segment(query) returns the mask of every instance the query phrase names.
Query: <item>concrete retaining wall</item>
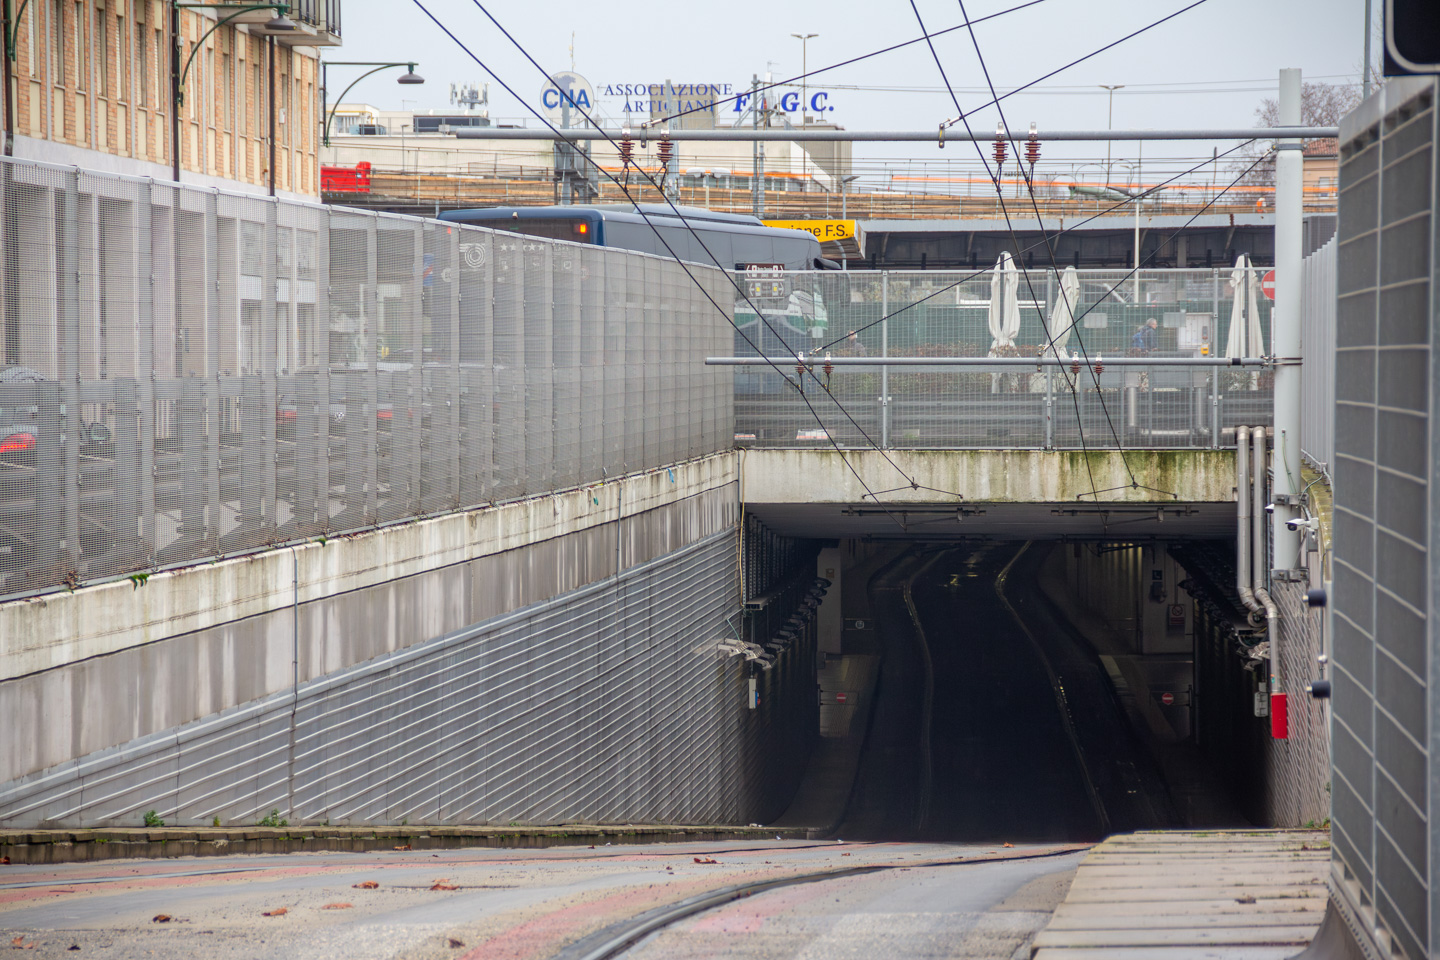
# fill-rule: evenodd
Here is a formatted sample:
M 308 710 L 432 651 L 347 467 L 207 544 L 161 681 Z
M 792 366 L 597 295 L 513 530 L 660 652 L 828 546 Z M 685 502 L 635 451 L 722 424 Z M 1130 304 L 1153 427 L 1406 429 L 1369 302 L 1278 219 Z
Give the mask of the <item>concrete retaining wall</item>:
M 1234 450 L 1098 450 L 1088 451 L 1002 450 L 851 450 L 842 457 L 833 450 L 749 449 L 742 451 L 743 495 L 747 503 L 836 503 L 887 502 L 902 503 L 955 502 L 953 491 L 962 492 L 967 500 L 1022 503 L 1075 502 L 1094 497 L 1095 488 L 1105 492 L 1105 501 L 1160 503 L 1228 502 L 1234 499 Z M 897 479 L 901 475 L 915 479 L 915 489 Z M 1143 486 L 1132 485 L 1132 475 L 1145 478 Z

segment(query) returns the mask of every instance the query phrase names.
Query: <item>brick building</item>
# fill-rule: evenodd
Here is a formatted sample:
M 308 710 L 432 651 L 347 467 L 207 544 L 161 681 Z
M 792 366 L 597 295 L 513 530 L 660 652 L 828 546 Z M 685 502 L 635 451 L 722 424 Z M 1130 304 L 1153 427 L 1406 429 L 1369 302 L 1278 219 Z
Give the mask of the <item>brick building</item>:
M 340 0 L 294 0 L 275 9 L 241 4 L 194 5 L 186 0 L 9 0 L 3 5 L 7 38 L 4 152 L 17 157 L 166 180 L 176 179 L 176 142 L 181 182 L 312 199 L 319 195 L 318 136 L 320 93 L 319 49 L 340 44 Z

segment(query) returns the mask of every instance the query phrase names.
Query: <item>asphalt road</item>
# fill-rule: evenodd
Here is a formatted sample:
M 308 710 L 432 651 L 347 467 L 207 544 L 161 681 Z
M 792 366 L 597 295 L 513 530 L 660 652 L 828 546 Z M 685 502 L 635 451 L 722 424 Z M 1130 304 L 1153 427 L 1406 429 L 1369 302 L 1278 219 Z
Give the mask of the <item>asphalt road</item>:
M 729 885 L 853 867 L 886 865 L 884 872 L 777 888 L 686 919 L 638 943 L 626 956 L 889 957 L 969 956 L 1008 957 L 1038 929 L 1064 894 L 1080 854 L 1061 848 L 783 841 L 770 844 L 737 842 L 508 850 L 289 855 L 0 867 L 0 929 L 6 942 L 31 957 L 182 958 L 466 958 L 543 958 L 648 910 Z

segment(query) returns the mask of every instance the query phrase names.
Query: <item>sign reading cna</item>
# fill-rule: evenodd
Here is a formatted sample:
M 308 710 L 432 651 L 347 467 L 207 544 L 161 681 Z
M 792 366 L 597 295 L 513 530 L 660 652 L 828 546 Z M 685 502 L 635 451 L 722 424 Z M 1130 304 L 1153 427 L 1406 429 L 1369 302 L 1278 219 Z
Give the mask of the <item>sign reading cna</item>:
M 567 71 L 554 74 L 541 88 L 541 104 L 547 119 L 554 123 L 563 123 L 568 112 L 571 125 L 579 125 L 585 121 L 581 113 L 588 114 L 594 110 L 595 94 L 589 82 L 577 73 Z
M 855 236 L 855 220 L 764 220 L 764 224 L 771 227 L 803 230 L 809 232 L 822 242 L 850 239 Z

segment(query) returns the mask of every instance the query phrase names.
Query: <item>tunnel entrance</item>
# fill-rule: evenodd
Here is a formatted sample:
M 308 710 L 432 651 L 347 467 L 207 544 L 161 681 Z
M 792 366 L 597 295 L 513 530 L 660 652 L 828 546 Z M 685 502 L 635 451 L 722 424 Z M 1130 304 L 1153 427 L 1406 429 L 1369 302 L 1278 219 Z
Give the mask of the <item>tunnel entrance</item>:
M 1194 599 L 1184 589 L 1194 582 L 1161 544 L 965 540 L 883 545 L 841 541 L 843 624 L 836 635 L 821 638 L 821 736 L 850 736 L 859 750 L 850 792 L 834 834 L 845 839 L 987 841 L 1090 840 L 1121 831 L 1180 827 L 1245 825 L 1219 772 L 1195 744 L 1193 716 L 1196 695 Z

